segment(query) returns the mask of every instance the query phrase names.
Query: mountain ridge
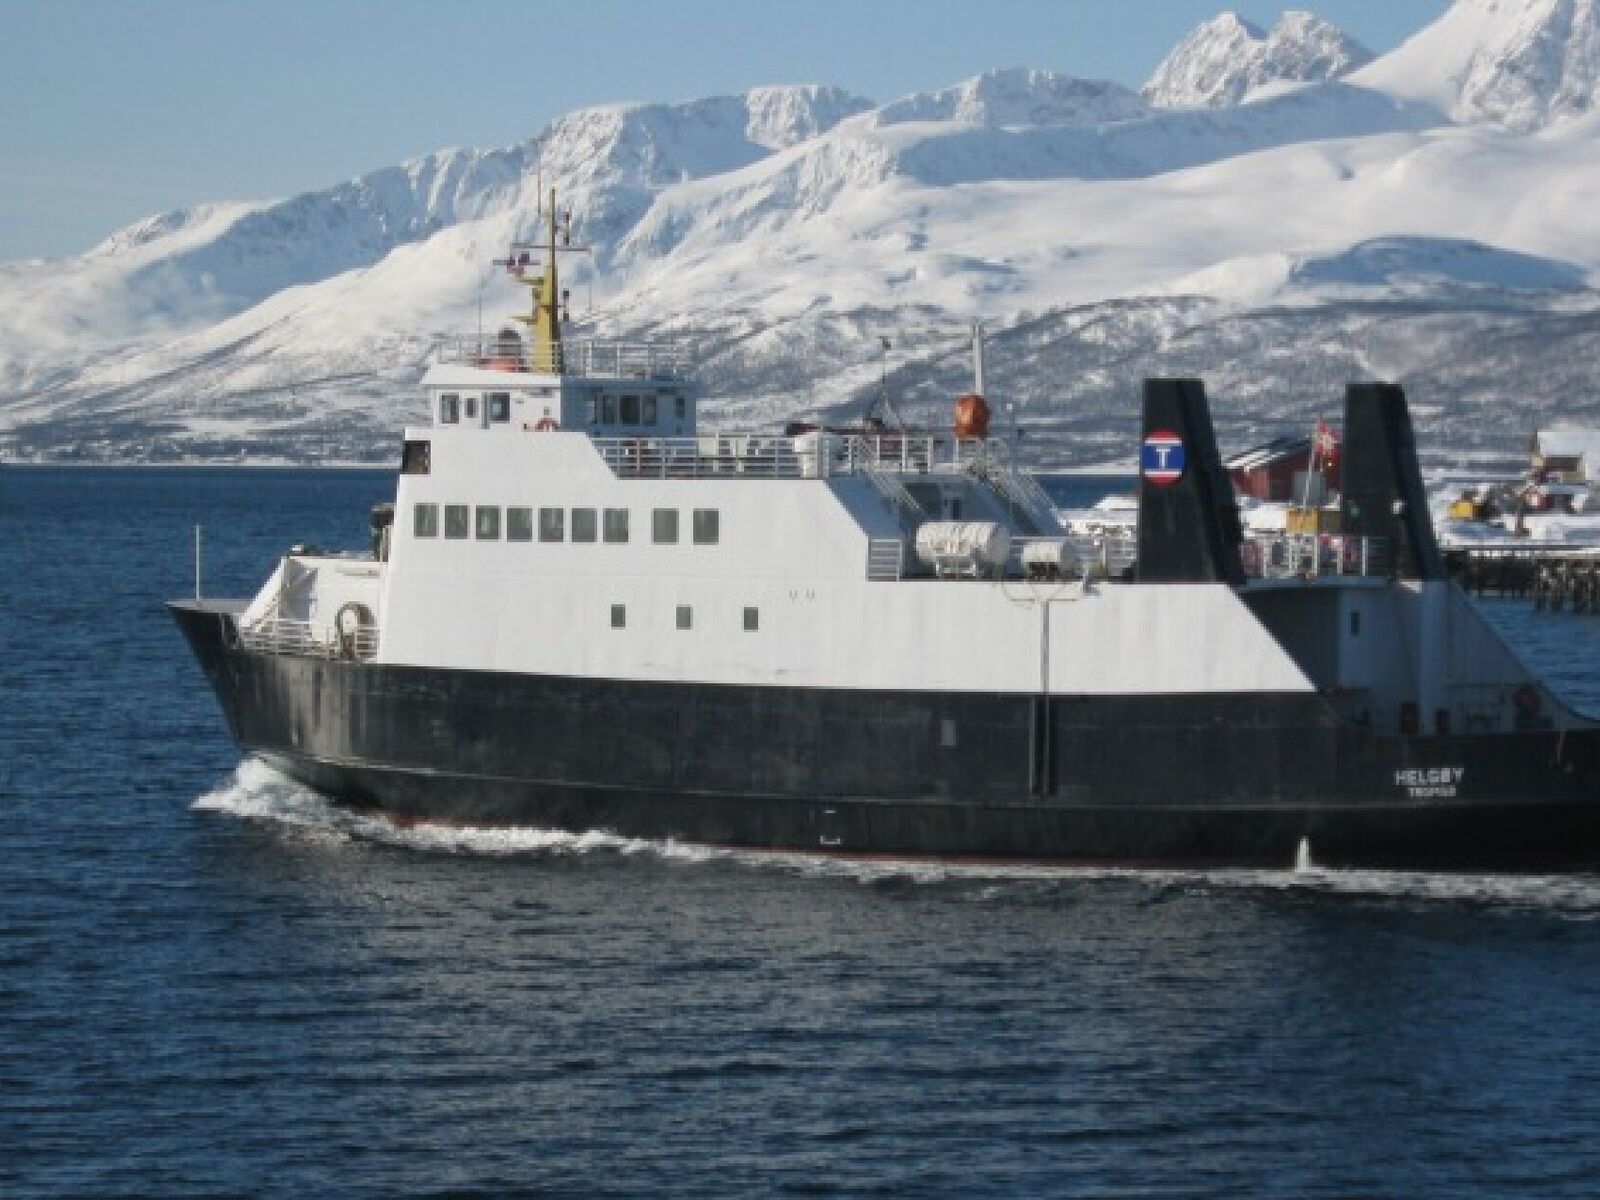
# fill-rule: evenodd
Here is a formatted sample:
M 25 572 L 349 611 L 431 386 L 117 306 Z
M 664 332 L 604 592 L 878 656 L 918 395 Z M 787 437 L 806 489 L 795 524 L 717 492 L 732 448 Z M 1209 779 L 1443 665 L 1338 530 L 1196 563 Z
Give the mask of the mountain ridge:
M 71 260 L 0 264 L 0 443 L 9 457 L 386 457 L 433 345 L 525 303 L 490 264 L 509 242 L 529 233 L 544 190 L 553 184 L 597 261 L 568 269 L 578 334 L 696 339 L 712 424 L 851 412 L 869 399 L 881 366 L 877 335 L 909 328 L 957 331 L 895 340 L 908 408 L 936 420 L 966 326 L 980 318 L 994 330 L 996 370 L 1036 431 L 1035 453 L 1068 461 L 1102 453 L 1106 428 L 1126 429 L 1140 370 L 1218 371 L 1227 347 L 1259 360 L 1259 378 L 1232 390 L 1256 406 L 1246 422 L 1265 429 L 1313 403 L 1284 356 L 1256 334 L 1291 327 L 1330 363 L 1400 375 L 1416 389 L 1420 411 L 1446 411 L 1442 379 L 1516 389 L 1501 423 L 1513 430 L 1529 405 L 1572 402 L 1574 382 L 1600 371 L 1575 350 L 1570 369 L 1488 362 L 1495 345 L 1465 331 L 1502 329 L 1500 345 L 1528 346 L 1538 330 L 1556 346 L 1586 347 L 1600 273 L 1600 217 L 1590 211 L 1600 117 L 1562 98 L 1580 85 L 1597 0 L 1527 0 L 1509 15 L 1496 0 L 1459 0 L 1440 21 L 1376 63 L 1330 78 L 1250 84 L 1236 101 L 1164 107 L 1116 84 L 1021 68 L 984 72 L 945 88 L 879 104 L 826 85 L 779 86 L 700 100 L 599 106 L 567 114 L 512 147 L 447 149 L 288 200 L 199 206 L 137 221 Z M 1538 77 L 1549 94 L 1531 130 L 1471 108 L 1436 76 L 1504 50 L 1506 73 L 1537 43 L 1540 60 L 1578 65 Z M 1427 80 L 1388 81 L 1429 47 L 1452 50 Z M 1325 24 L 1303 13 L 1281 22 L 1287 42 L 1317 45 Z M 1065 350 L 1082 353 L 1086 328 L 1106 338 L 1098 366 L 1074 372 Z M 1480 358 L 1430 378 L 1441 342 Z M 1556 50 L 1533 34 L 1563 28 L 1568 41 Z M 1118 382 L 1101 374 L 1114 362 L 1135 376 Z M 999 365 L 1006 352 L 1023 356 L 1018 372 Z M 1409 352 L 1393 330 L 1416 332 Z
M 1146 101 L 1158 108 L 1210 108 L 1241 104 L 1255 91 L 1271 84 L 1330 83 L 1373 61 L 1371 52 L 1334 25 L 1306 11 L 1289 10 L 1269 32 L 1230 12 L 1224 12 L 1191 32 L 1158 67 L 1140 92 Z

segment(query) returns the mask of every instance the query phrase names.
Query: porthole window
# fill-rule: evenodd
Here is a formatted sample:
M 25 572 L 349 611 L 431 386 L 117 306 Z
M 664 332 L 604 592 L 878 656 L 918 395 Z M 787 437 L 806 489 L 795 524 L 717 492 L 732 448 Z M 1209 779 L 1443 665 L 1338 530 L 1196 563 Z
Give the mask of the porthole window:
M 418 538 L 433 538 L 438 536 L 439 526 L 438 504 L 428 503 L 419 503 L 414 506 L 413 535 Z
M 604 541 L 608 543 L 625 543 L 629 541 L 629 509 L 604 509 Z
M 528 507 L 507 507 L 506 512 L 506 537 L 508 541 L 527 542 L 532 540 L 533 532 L 532 510 Z
M 464 539 L 468 537 L 470 524 L 470 507 L 463 504 L 450 504 L 445 506 L 444 514 L 445 520 L 445 538 L 450 539 Z
M 476 519 L 475 528 L 476 538 L 480 540 L 496 540 L 500 539 L 501 523 L 501 509 L 497 506 L 477 506 L 476 511 Z
M 678 630 L 692 630 L 692 607 L 687 605 L 679 605 L 676 609 L 676 626 Z
M 610 611 L 610 624 L 613 629 L 621 629 L 626 627 L 626 606 L 621 604 L 612 604 Z
M 720 536 L 720 521 L 719 510 L 709 509 L 696 509 L 693 518 L 693 539 L 695 544 L 705 545 L 718 544 Z
M 652 541 L 657 544 L 676 544 L 679 539 L 679 517 L 677 509 L 655 509 L 652 516 Z
M 440 396 L 439 401 L 439 419 L 441 424 L 454 424 L 460 421 L 460 408 L 459 395 L 448 393 Z
M 573 508 L 571 512 L 571 540 L 576 543 L 594 543 L 597 539 L 597 517 L 596 510 L 592 508 Z
M 564 510 L 560 508 L 547 508 L 540 508 L 539 519 L 539 541 L 544 542 L 562 542 L 564 538 Z M 579 540 L 576 535 L 576 520 L 574 540 Z M 591 536 L 588 540 L 594 540 Z
M 759 630 L 759 610 L 755 607 L 744 607 L 743 612 L 743 629 L 747 632 L 755 632 Z

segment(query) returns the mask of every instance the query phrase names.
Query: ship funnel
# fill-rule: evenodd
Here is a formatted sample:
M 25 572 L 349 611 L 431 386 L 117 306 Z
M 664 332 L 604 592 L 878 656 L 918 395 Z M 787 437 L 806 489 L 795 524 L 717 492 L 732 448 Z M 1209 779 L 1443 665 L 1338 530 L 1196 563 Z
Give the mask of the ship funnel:
M 1341 528 L 1347 536 L 1379 539 L 1391 554 L 1397 578 L 1443 581 L 1446 572 L 1432 526 L 1416 452 L 1415 439 L 1404 390 L 1395 384 L 1359 383 L 1347 387 L 1342 468 Z
M 1231 483 L 1221 463 L 1203 383 L 1189 379 L 1149 379 L 1144 384 L 1143 438 L 1140 453 L 1138 552 L 1137 579 L 1142 583 L 1245 582 L 1239 550 L 1243 535 Z

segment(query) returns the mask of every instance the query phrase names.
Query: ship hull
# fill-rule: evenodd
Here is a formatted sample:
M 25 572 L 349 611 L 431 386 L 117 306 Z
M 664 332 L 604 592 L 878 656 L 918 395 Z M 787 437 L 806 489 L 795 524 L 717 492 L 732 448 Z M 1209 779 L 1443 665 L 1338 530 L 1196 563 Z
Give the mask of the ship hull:
M 1288 866 L 1304 840 L 1319 864 L 1466 870 L 1600 867 L 1600 733 L 1588 729 L 1471 736 L 1389 737 L 1342 720 L 1315 694 L 1054 696 L 769 688 L 498 674 L 252 653 L 237 645 L 232 614 L 214 605 L 172 605 L 241 747 L 337 801 L 404 820 L 606 831 L 627 836 L 812 853 L 1152 865 Z

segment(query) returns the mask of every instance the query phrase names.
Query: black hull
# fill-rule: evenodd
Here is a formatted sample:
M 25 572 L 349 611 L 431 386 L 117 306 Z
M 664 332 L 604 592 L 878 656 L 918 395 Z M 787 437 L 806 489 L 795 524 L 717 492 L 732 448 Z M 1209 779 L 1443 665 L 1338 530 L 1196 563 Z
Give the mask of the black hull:
M 781 689 L 502 675 L 255 654 L 237 648 L 231 615 L 209 606 L 173 605 L 241 746 L 332 798 L 408 820 L 607 831 L 627 836 L 822 853 L 1148 865 L 1289 866 L 1307 838 L 1318 864 L 1466 870 L 1600 867 L 1600 730 L 1419 737 L 1384 736 L 1343 721 L 1315 695 L 1054 697 Z

